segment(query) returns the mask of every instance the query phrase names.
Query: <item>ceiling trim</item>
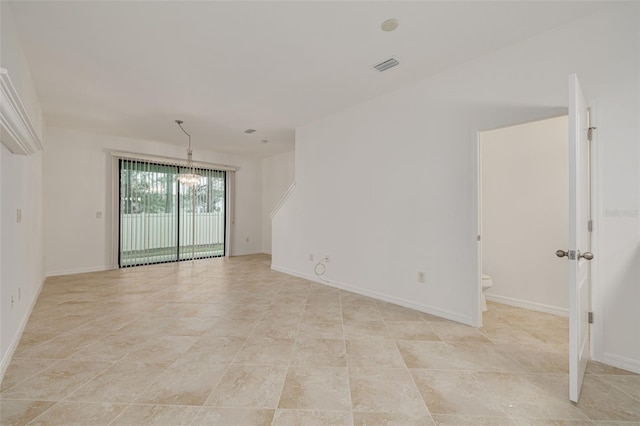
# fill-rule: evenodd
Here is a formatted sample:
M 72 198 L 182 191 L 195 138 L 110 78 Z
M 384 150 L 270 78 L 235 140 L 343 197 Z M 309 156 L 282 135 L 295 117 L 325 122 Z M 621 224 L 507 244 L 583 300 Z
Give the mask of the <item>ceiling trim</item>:
M 14 154 L 25 155 L 31 155 L 44 150 L 44 146 L 40 137 L 23 103 L 10 78 L 6 69 L 0 67 L 0 124 L 2 128 L 1 142 Z

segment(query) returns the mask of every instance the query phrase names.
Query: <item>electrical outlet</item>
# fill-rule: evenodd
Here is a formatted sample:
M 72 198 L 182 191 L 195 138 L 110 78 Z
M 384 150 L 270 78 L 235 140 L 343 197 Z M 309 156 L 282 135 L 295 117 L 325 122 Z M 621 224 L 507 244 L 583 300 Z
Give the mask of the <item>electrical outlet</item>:
M 426 279 L 426 275 L 424 271 L 419 271 L 418 274 L 418 282 L 423 283 L 425 283 Z
M 309 255 L 309 261 L 314 261 L 314 256 L 311 252 Z

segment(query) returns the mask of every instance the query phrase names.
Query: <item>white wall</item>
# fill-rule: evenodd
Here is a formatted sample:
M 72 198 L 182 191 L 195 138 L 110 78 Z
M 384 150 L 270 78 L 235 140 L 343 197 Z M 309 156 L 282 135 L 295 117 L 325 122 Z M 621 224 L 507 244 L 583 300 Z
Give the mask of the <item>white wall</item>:
M 13 154 L 1 144 L 0 149 L 0 332 L 0 381 L 5 372 L 42 285 L 44 275 L 43 260 L 42 197 L 42 154 L 36 154 L 26 157 Z M 38 134 L 42 136 L 42 114 L 37 95 L 30 76 L 30 72 L 19 42 L 9 7 L 6 2 L 0 2 L 0 67 L 6 68 L 15 87 Z M 22 222 L 17 222 L 17 209 L 22 209 Z
M 111 206 L 112 187 L 111 158 L 110 151 L 124 151 L 178 158 L 186 157 L 184 147 L 153 142 L 54 127 L 48 127 L 47 132 L 47 149 L 44 161 L 45 184 L 44 188 L 46 213 L 45 219 L 46 275 L 55 275 L 108 269 L 112 267 L 111 250 L 112 213 Z M 214 152 L 195 147 L 193 160 L 237 166 L 236 183 L 235 225 L 233 234 L 231 255 L 259 253 L 262 248 L 261 210 L 261 160 Z M 96 212 L 103 212 L 102 218 L 96 219 Z
M 479 317 L 477 298 L 477 217 L 476 132 L 567 113 L 567 75 L 577 72 L 588 99 L 597 100 L 600 192 L 596 223 L 600 228 L 600 242 L 597 257 L 599 306 L 596 311 L 596 358 L 640 371 L 640 298 L 638 260 L 640 240 L 640 218 L 636 217 L 603 218 L 603 210 L 609 208 L 638 209 L 639 76 L 638 3 L 627 3 L 553 30 L 488 55 L 439 76 L 351 108 L 296 130 L 296 190 L 273 222 L 273 268 L 294 274 L 313 277 L 313 264 L 308 261 L 308 253 L 331 254 L 326 276 L 333 284 L 383 298 L 474 325 Z M 426 270 L 426 284 L 417 283 L 418 270 Z
M 290 151 L 263 159 L 262 164 L 263 204 L 262 209 L 263 253 L 272 253 L 272 233 L 271 214 L 294 181 L 294 170 L 295 156 L 294 151 Z
M 562 315 L 568 315 L 568 294 L 567 289 L 568 263 L 554 255 L 555 251 L 566 246 L 568 239 L 568 117 L 562 116 L 556 118 L 488 131 L 481 133 L 482 255 L 483 271 L 492 277 L 494 286 L 486 292 L 487 299 Z

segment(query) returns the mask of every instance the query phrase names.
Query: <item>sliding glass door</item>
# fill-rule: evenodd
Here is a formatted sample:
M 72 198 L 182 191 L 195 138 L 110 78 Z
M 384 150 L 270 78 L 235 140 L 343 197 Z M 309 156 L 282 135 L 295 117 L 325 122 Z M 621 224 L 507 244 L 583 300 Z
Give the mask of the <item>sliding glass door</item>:
M 119 230 L 119 267 L 125 267 L 192 259 L 225 256 L 225 230 L 226 172 L 217 170 L 196 169 L 196 173 L 201 176 L 199 183 L 191 187 L 183 185 L 177 179 L 179 173 L 184 171 L 181 167 L 136 160 L 119 159 L 119 201 L 120 205 Z

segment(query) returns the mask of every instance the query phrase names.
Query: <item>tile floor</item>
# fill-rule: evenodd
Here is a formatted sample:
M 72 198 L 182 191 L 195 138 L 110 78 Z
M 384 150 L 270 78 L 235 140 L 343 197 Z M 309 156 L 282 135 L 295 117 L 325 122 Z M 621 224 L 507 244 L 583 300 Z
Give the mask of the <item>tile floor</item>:
M 256 255 L 48 278 L 0 388 L 0 424 L 121 425 L 489 425 L 640 425 L 640 376 L 592 362 L 589 367 L 579 405 L 567 401 L 567 319 L 491 303 L 482 329 L 475 329 L 408 309 L 270 271 L 268 255 Z

